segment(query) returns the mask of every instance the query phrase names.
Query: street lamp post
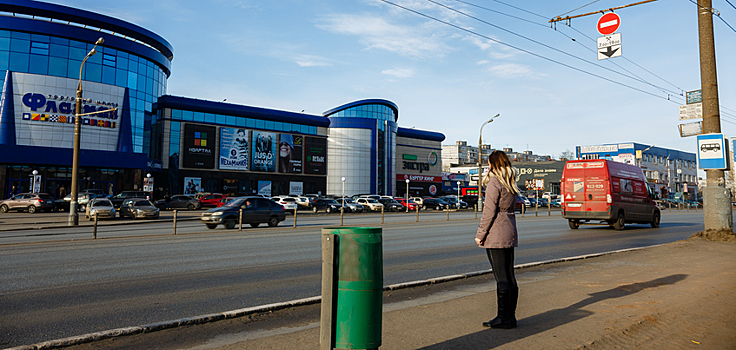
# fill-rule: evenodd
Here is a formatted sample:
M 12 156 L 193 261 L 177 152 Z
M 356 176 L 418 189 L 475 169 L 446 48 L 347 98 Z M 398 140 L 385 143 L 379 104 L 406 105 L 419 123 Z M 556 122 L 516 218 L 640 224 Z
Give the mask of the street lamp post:
M 405 200 L 407 204 L 407 214 L 409 210 L 408 202 L 409 200 L 409 187 L 410 181 L 407 177 L 407 179 L 405 179 L 406 187 L 406 195 Z
M 497 114 L 481 125 L 479 135 L 478 159 L 478 198 L 477 202 L 476 211 L 482 210 L 482 199 L 481 201 L 482 195 L 482 132 L 483 128 L 486 124 L 490 123 L 501 114 Z
M 340 226 L 344 225 L 343 224 L 343 219 L 345 203 L 345 187 L 346 177 L 342 177 L 341 179 L 342 183 L 342 194 L 341 203 L 340 222 Z
M 76 102 L 74 127 L 73 156 L 71 192 L 71 198 L 68 222 L 68 226 L 78 226 L 78 216 L 77 212 L 78 204 L 78 183 L 79 161 L 81 130 L 81 122 L 82 84 L 81 85 L 83 68 L 87 59 L 95 54 L 96 54 L 96 47 L 104 42 L 104 38 L 99 38 L 93 47 L 84 58 L 80 66 L 79 80 L 76 95 Z
M 31 190 L 28 192 L 35 193 L 36 193 L 36 176 L 38 173 L 38 171 L 34 169 L 32 172 Z

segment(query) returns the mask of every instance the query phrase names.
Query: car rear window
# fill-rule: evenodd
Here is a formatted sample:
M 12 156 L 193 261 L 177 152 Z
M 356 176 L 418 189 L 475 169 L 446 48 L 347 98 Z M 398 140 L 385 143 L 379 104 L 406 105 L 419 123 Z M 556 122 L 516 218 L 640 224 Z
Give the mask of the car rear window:
M 40 198 L 44 200 L 54 200 L 52 199 L 54 198 L 49 195 L 39 195 L 39 199 Z
M 285 197 L 287 198 L 282 198 L 281 201 L 288 202 L 296 202 L 296 200 L 295 199 L 290 197 Z

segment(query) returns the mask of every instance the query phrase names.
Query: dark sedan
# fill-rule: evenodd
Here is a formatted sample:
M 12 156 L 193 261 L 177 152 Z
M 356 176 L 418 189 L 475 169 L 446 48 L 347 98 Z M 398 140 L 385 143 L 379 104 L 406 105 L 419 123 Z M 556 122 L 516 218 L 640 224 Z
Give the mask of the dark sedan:
M 426 210 L 432 208 L 430 209 L 440 210 L 449 209 L 450 206 L 451 205 L 443 200 L 436 198 L 428 197 L 423 199 L 422 208 Z
M 193 210 L 201 208 L 201 203 L 193 197 L 188 195 L 175 195 L 170 197 L 170 199 L 162 199 L 155 202 L 155 206 L 161 210 L 174 209 L 182 209 Z
M 209 209 L 202 213 L 200 220 L 210 229 L 214 229 L 221 224 L 227 229 L 234 229 L 240 220 L 240 211 L 242 208 L 242 222 L 256 228 L 262 223 L 266 223 L 271 227 L 277 226 L 280 222 L 285 220 L 285 211 L 281 205 L 269 199 L 260 197 L 249 196 L 235 198 L 220 207 Z

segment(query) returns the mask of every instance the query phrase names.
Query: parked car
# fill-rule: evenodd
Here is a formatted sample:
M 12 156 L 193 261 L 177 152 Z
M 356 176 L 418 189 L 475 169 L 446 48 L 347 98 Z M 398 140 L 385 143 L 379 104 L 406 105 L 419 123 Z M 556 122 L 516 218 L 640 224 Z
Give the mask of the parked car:
M 473 207 L 474 208 L 477 204 L 478 200 L 478 196 L 476 195 L 464 195 L 459 198 L 467 203 L 469 207 Z
M 128 198 L 123 201 L 119 209 L 121 218 L 126 217 L 130 217 L 134 219 L 143 218 L 148 218 L 159 219 L 159 209 L 154 206 L 150 201 L 146 199 L 136 198 Z
M 119 209 L 122 203 L 127 199 L 134 198 L 150 200 L 151 198 L 151 193 L 144 191 L 124 191 L 110 198 L 111 201 L 115 207 Z
M 322 210 L 328 213 L 335 212 L 339 212 L 341 207 L 340 203 L 333 199 L 321 198 L 317 198 L 312 204 L 312 212 L 316 213 Z
M 519 211 L 520 213 L 524 213 L 526 210 L 525 198 L 523 196 L 519 195 L 518 195 L 515 203 L 515 207 L 514 209 L 515 211 Z
M 402 210 L 406 210 L 407 205 L 408 206 L 410 211 L 412 211 L 416 210 L 419 206 L 418 204 L 409 199 L 408 202 L 406 199 L 402 198 L 396 198 L 396 201 L 402 205 L 404 209 Z
M 354 213 L 359 212 L 363 212 L 364 210 L 363 206 L 357 203 L 351 198 L 340 198 L 336 200 L 342 207 L 344 201 L 345 212 L 350 212 Z
M 294 196 L 296 197 L 292 197 L 296 200 L 298 207 L 298 209 L 309 209 L 311 205 L 311 202 L 309 198 L 308 197 L 298 196 Z
M 383 209 L 383 205 L 376 199 L 372 198 L 368 198 L 362 197 L 364 198 L 358 198 L 356 202 L 361 205 L 365 208 L 370 211 L 380 211 Z
M 292 213 L 298 209 L 298 205 L 296 199 L 292 197 L 286 196 L 275 196 L 270 199 L 279 204 L 287 211 L 292 212 Z
M 221 199 L 217 206 L 218 207 L 220 207 L 226 204 L 235 198 L 233 197 L 225 197 Z
M 114 206 L 110 200 L 102 197 L 98 197 L 94 198 L 87 203 L 85 213 L 85 217 L 91 221 L 94 220 L 95 216 L 99 219 L 105 218 L 114 219 L 116 218 L 116 210 Z
M 423 198 L 421 197 L 411 197 L 410 200 L 417 204 L 421 206 L 423 205 Z
M 464 201 L 460 200 L 455 196 L 445 196 L 439 198 L 449 203 L 451 208 L 460 209 L 467 209 L 468 207 L 468 203 Z
M 191 210 L 200 209 L 202 206 L 201 202 L 189 195 L 185 195 L 176 195 L 172 196 L 168 199 L 163 199 L 157 200 L 154 204 L 159 210 L 180 209 L 184 209 Z
M 198 199 L 201 205 L 201 207 L 216 207 L 222 198 L 227 197 L 223 194 L 217 193 L 210 193 Z
M 101 195 L 96 192 L 80 192 L 77 196 L 77 201 L 78 205 L 77 207 L 79 211 L 86 211 L 86 205 L 91 199 L 100 197 L 105 198 L 105 195 Z M 54 201 L 54 205 L 56 210 L 62 211 L 69 211 L 70 207 L 71 199 L 71 193 L 62 199 Z
M 220 207 L 209 209 L 203 212 L 200 219 L 209 229 L 214 229 L 221 224 L 227 229 L 233 229 L 238 224 L 240 217 L 240 211 L 242 208 L 242 222 L 256 228 L 262 223 L 266 223 L 271 227 L 277 226 L 280 222 L 285 220 L 285 211 L 281 205 L 269 199 L 255 196 L 247 196 L 245 197 L 237 197 Z
M 390 212 L 396 211 L 400 211 L 404 210 L 404 206 L 397 202 L 392 198 L 385 196 L 377 200 L 384 206 L 384 210 Z
M 54 208 L 54 201 L 50 194 L 44 193 L 21 193 L 0 202 L 0 212 L 5 213 L 11 210 L 24 211 L 26 210 L 30 213 L 34 213 L 41 209 L 45 212 L 51 212 Z
M 438 198 L 428 197 L 423 199 L 423 201 L 422 208 L 426 210 L 427 209 L 431 208 L 436 210 L 440 210 L 449 209 L 450 205 L 446 202 Z

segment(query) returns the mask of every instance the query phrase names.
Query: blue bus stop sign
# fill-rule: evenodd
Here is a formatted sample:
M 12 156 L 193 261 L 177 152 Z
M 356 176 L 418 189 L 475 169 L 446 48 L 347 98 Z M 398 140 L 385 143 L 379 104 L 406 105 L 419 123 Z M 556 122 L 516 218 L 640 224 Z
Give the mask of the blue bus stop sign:
M 697 136 L 697 144 L 698 150 L 697 155 L 698 169 L 715 170 L 728 169 L 727 162 L 728 152 L 726 139 L 723 134 L 702 134 Z

